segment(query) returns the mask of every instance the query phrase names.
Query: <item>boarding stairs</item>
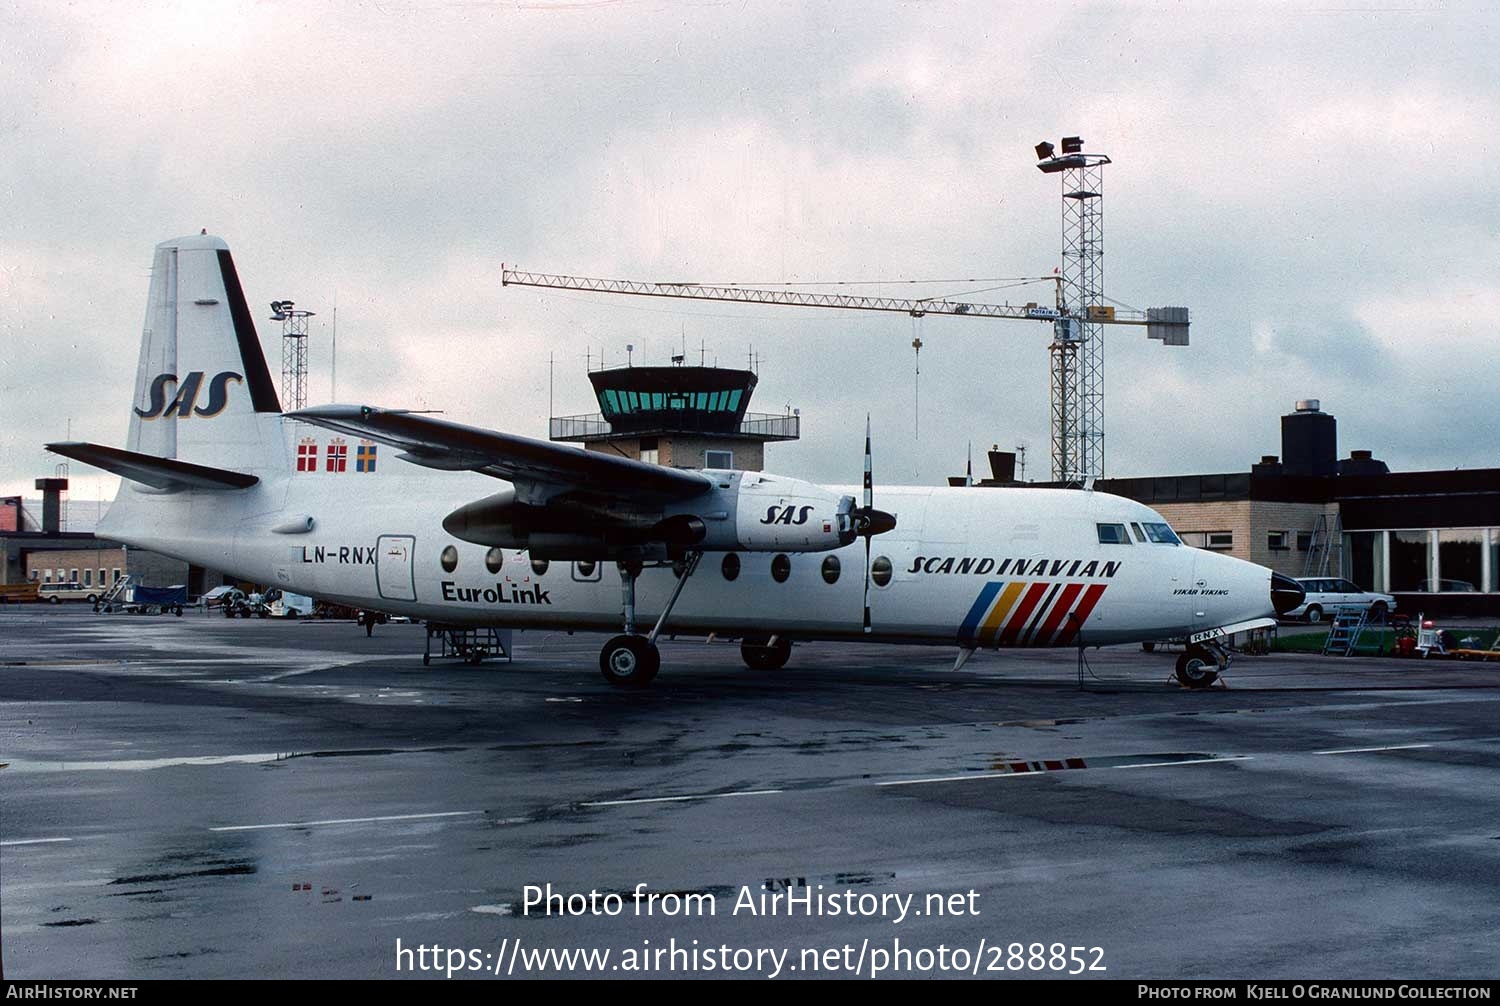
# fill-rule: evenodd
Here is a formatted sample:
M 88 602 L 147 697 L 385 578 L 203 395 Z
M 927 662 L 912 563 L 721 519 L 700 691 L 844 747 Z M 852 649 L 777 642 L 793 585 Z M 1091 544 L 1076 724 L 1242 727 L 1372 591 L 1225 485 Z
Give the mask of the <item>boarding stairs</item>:
M 1383 655 L 1385 649 L 1384 630 L 1388 619 L 1383 608 L 1372 617 L 1370 609 L 1362 605 L 1342 605 L 1335 609 L 1331 627 L 1322 652 L 1326 655 L 1348 656 L 1355 655 L 1362 634 L 1372 628 L 1381 633 L 1378 655 Z
M 93 608 L 97 612 L 102 611 L 106 613 L 111 613 L 124 604 L 129 595 L 129 591 L 136 584 L 136 579 L 130 574 L 126 573 L 119 577 L 105 594 L 98 598 Z
M 462 659 L 465 664 L 478 665 L 488 657 L 503 657 L 507 662 L 511 662 L 512 630 L 504 629 L 462 627 L 430 622 L 426 624 L 426 642 L 424 647 L 423 664 L 429 665 L 433 657 Z M 433 649 L 433 639 L 440 641 L 437 653 Z

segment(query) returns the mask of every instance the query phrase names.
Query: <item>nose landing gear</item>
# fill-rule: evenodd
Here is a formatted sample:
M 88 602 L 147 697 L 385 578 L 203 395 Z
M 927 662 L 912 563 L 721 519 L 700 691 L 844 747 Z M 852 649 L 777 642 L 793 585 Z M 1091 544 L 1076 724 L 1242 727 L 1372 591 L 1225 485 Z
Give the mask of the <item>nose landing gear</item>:
M 1177 679 L 1184 687 L 1196 689 L 1209 687 L 1217 681 L 1221 672 L 1227 669 L 1230 662 L 1230 654 L 1222 647 L 1213 643 L 1192 644 L 1178 657 L 1175 672 Z

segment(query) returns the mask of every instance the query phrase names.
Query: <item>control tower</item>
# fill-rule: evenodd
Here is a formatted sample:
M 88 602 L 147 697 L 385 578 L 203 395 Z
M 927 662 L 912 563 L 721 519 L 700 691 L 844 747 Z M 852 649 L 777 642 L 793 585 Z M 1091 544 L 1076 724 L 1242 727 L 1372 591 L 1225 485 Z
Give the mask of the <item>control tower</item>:
M 550 418 L 550 438 L 555 441 L 581 442 L 589 450 L 606 452 L 671 467 L 760 470 L 764 467 L 764 446 L 767 442 L 797 440 L 800 435 L 800 416 L 797 409 L 782 415 L 749 413 L 748 409 L 758 378 L 752 371 L 699 366 L 627 367 L 590 372 L 589 378 L 601 411 L 596 414 Z

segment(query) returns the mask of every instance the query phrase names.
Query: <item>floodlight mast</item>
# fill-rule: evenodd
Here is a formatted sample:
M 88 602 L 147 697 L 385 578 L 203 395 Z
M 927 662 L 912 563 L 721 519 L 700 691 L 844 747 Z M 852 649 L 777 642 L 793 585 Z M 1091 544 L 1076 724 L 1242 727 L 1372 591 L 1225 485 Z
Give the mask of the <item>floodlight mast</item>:
M 1107 155 L 1085 153 L 1082 137 L 1070 136 L 1061 139 L 1061 153 L 1055 153 L 1051 142 L 1037 144 L 1038 168 L 1045 173 L 1062 175 L 1062 241 L 1060 307 L 1063 317 L 1056 323 L 1050 353 L 1052 479 L 1059 482 L 1080 483 L 1104 473 L 1104 451 L 1103 312 L 1103 167 L 1112 162 Z

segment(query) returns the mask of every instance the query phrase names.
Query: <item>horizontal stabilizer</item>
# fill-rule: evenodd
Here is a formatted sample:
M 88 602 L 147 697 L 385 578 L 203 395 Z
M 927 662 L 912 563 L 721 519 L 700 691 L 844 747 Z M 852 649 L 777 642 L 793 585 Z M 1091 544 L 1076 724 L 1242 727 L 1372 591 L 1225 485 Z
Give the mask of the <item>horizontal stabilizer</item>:
M 84 442 L 65 442 L 45 445 L 49 451 L 96 467 L 130 480 L 164 491 L 245 489 L 258 483 L 258 478 L 248 474 Z

